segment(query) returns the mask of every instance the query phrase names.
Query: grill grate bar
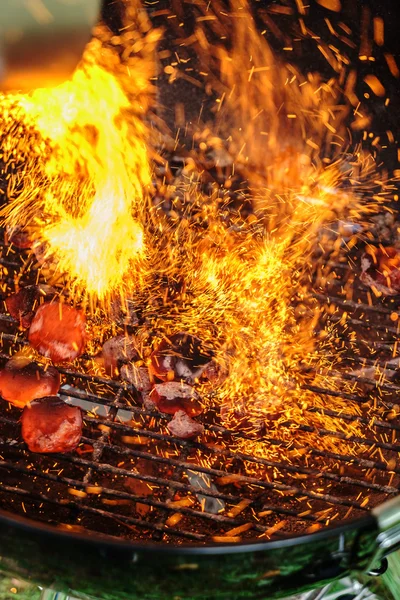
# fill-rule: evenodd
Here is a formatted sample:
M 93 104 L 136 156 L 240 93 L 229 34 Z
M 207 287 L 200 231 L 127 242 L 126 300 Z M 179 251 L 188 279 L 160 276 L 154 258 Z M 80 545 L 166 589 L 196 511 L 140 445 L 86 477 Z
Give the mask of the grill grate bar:
M 390 422 L 380 421 L 374 418 L 372 425 L 371 420 L 365 417 L 358 415 L 352 415 L 347 413 L 335 411 L 330 409 L 325 409 L 317 407 L 312 407 L 307 409 L 308 412 L 317 413 L 330 416 L 344 419 L 348 421 L 357 421 L 366 425 L 388 429 L 393 432 L 394 431 L 400 431 L 400 425 L 392 424 Z
M 110 434 L 106 431 L 103 431 L 99 439 L 93 442 L 93 463 L 99 463 L 102 456 L 105 444 Z M 120 388 L 117 393 L 113 402 L 111 403 L 111 407 L 107 417 L 106 422 L 112 422 L 115 418 L 117 414 L 118 410 L 116 406 L 119 402 L 123 394 L 123 390 L 124 389 Z M 89 467 L 85 475 L 84 480 L 85 483 L 88 483 L 91 479 L 93 471 L 93 467 Z
M 395 488 L 380 485 L 350 478 L 344 478 L 339 475 L 305 467 L 289 465 L 281 462 L 268 460 L 241 453 L 232 452 L 221 448 L 215 449 L 200 443 L 184 440 L 144 429 L 135 428 L 115 422 L 108 425 L 135 435 L 145 436 L 157 440 L 168 440 L 187 447 L 194 446 L 202 450 L 230 458 L 239 458 L 252 463 L 261 464 L 273 468 L 278 468 L 282 471 L 294 474 L 302 473 L 341 483 L 348 483 L 372 490 L 377 490 L 388 493 L 395 493 Z M 187 462 L 158 456 L 154 460 L 176 467 L 187 468 Z M 391 445 L 361 438 L 356 438 L 357 443 L 372 445 L 394 449 Z M 150 454 L 130 449 L 129 451 L 134 457 L 149 458 Z M 329 435 L 333 434 L 349 441 L 353 439 L 329 430 L 321 430 L 323 435 Z M 120 448 L 106 443 L 106 438 L 101 441 L 102 448 L 111 448 L 115 451 L 120 452 Z M 89 470 L 94 467 L 94 463 L 89 461 L 81 462 L 82 459 L 74 459 L 75 463 L 84 464 Z M 15 421 L 0 416 L 0 421 L 15 425 Z M 266 443 L 274 442 L 279 446 L 281 442 L 272 438 L 263 438 Z M 85 420 L 94 424 L 98 424 L 98 419 L 86 416 Z M 93 444 L 93 440 L 89 438 L 82 438 L 85 443 Z M 120 474 L 129 475 L 130 471 L 118 470 Z M 375 468 L 376 463 L 371 463 L 368 467 Z M 341 460 L 340 455 L 335 455 L 336 460 Z M 196 466 L 192 465 L 192 470 L 196 470 Z M 167 486 L 172 480 L 166 480 Z M 220 472 L 227 476 L 228 472 Z M 223 432 L 228 431 L 222 427 Z M 89 479 L 85 479 L 86 484 Z
M 370 330 L 371 324 L 362 320 L 354 318 L 348 316 L 345 321 L 345 325 L 350 325 L 364 329 Z M 395 328 L 391 326 L 387 325 L 381 325 L 378 323 L 374 323 L 373 328 L 374 330 L 392 334 L 395 337 L 399 335 L 399 331 Z M 337 324 L 342 323 L 342 317 L 337 317 L 333 315 L 329 317 L 330 322 Z
M 246 523 L 245 521 L 221 515 L 198 511 L 189 507 L 179 507 L 179 509 L 169 506 L 168 499 L 164 502 L 153 499 L 149 497 L 145 497 L 121 491 L 103 487 L 102 493 L 112 497 L 124 499 L 145 504 L 171 512 L 179 512 L 200 518 L 205 519 L 232 526 L 237 526 Z M 86 482 L 79 481 L 64 477 L 54 475 L 50 473 L 46 473 L 35 471 L 33 475 L 49 481 L 61 483 L 81 489 L 83 489 L 87 486 Z M 0 461 L 0 469 L 3 468 L 27 475 L 32 475 L 32 471 L 28 469 L 4 461 Z M 254 523 L 253 529 L 263 533 L 268 528 Z M 76 506 L 83 507 L 87 506 L 82 502 L 75 501 Z M 166 523 L 162 520 L 161 526 Z M 147 524 L 144 520 L 142 524 Z M 297 517 L 297 513 L 293 514 Z
M 395 311 L 395 308 L 391 309 L 379 306 L 366 304 L 361 302 L 359 303 L 349 299 L 340 299 L 339 297 L 335 296 L 326 295 L 318 292 L 313 292 L 313 297 L 325 303 L 332 304 L 339 306 L 347 310 L 349 309 L 358 310 L 389 316 Z
M 99 509 L 95 507 L 87 505 L 84 506 L 75 502 L 70 502 L 63 504 L 56 500 L 40 493 L 28 491 L 22 488 L 2 485 L 2 490 L 11 494 L 26 497 L 28 500 L 47 503 L 69 509 L 93 514 L 108 518 L 115 522 L 120 522 L 128 527 L 132 525 L 142 529 L 157 530 L 176 536 L 188 538 L 197 541 L 204 541 L 205 535 L 174 528 L 172 527 L 161 527 L 155 523 L 145 521 L 132 517 Z M 55 524 L 59 526 L 60 522 Z
M 265 535 L 269 528 L 260 522 L 255 511 L 260 507 L 274 514 L 268 520 L 274 522 L 279 515 L 290 517 L 296 522 L 325 522 L 355 510 L 367 512 L 371 504 L 365 492 L 371 492 L 371 500 L 386 495 L 398 494 L 396 474 L 400 475 L 400 467 L 389 468 L 382 451 L 398 452 L 400 447 L 397 443 L 389 444 L 387 434 L 396 442 L 400 421 L 387 422 L 371 409 L 393 407 L 400 390 L 400 386 L 390 382 L 377 385 L 375 378 L 361 377 L 351 373 L 329 373 L 336 385 L 327 381 L 328 388 L 305 384 L 304 388 L 322 396 L 340 397 L 360 404 L 359 415 L 311 406 L 305 410 L 345 422 L 358 421 L 378 438 L 354 436 L 324 428 L 316 429 L 300 424 L 300 430 L 347 441 L 362 457 L 308 448 L 303 459 L 295 454 L 278 455 L 292 449 L 292 442 L 265 436 L 256 441 L 276 448 L 275 461 L 232 450 L 226 439 L 253 439 L 244 432 L 236 432 L 212 422 L 204 424 L 207 432 L 225 440 L 226 446 L 207 444 L 203 441 L 183 440 L 164 433 L 169 416 L 147 411 L 137 404 L 137 392 L 131 385 L 67 368 L 57 368 L 67 378 L 73 378 L 73 385 L 61 389 L 62 396 L 69 403 L 80 400 L 100 406 L 98 415 L 83 417 L 89 433 L 82 438 L 82 444 L 90 444 L 94 449 L 90 461 L 75 454 L 53 456 L 60 464 L 60 474 L 40 471 L 32 458 L 32 463 L 26 464 L 30 457 L 20 442 L 10 448 L 12 459 L 0 461 L 0 471 L 18 475 L 19 488 L 0 486 L 6 492 L 37 502 L 49 503 L 71 511 L 71 518 L 78 519 L 87 514 L 106 518 L 129 528 L 152 533 L 153 539 L 162 540 L 165 534 L 178 538 L 205 541 L 210 534 L 200 533 L 189 519 L 201 519 L 204 524 L 235 527 L 252 522 L 252 531 Z M 341 310 L 349 312 L 344 326 L 369 329 L 368 315 L 375 319 L 379 315 L 388 320 L 387 326 L 381 319 L 372 328 L 385 333 L 378 342 L 362 340 L 369 335 L 361 335 L 357 340 L 375 350 L 381 349 L 392 354 L 393 346 L 387 342 L 399 334 L 387 317 L 393 312 L 387 306 L 374 306 L 346 298 L 341 289 L 347 284 L 331 278 L 326 287 L 333 290 L 325 296 L 319 290 L 312 294 L 319 302 L 336 304 L 338 310 L 328 319 L 338 324 Z M 114 501 L 115 513 L 98 507 L 103 498 L 90 496 L 60 501 L 42 494 L 27 490 L 24 481 L 31 478 L 60 484 L 62 496 L 66 485 L 83 491 L 95 479 L 100 482 L 103 496 L 151 506 L 150 521 L 125 514 Z M 249 519 L 244 513 L 228 515 L 201 511 L 191 506 L 169 506 L 176 493 L 220 499 L 233 506 L 245 498 L 250 502 L 246 509 Z M 372 407 L 369 390 L 365 396 L 328 387 L 337 387 L 339 378 L 369 386 L 388 393 L 389 399 L 375 398 Z M 6 324 L 2 339 L 11 345 L 28 343 L 19 332 L 13 333 L 9 326 L 19 324 L 8 315 L 0 313 L 0 320 Z M 154 495 L 142 496 L 135 487 L 123 492 L 123 478 L 136 479 L 155 486 L 158 490 Z M 214 485 L 208 490 L 201 490 L 188 480 L 185 470 L 207 475 Z M 129 471 L 127 462 L 134 464 L 139 458 L 150 462 L 163 469 L 141 474 L 140 468 Z M 147 437 L 145 449 L 127 446 L 121 433 Z M 229 494 L 219 491 L 218 478 L 233 475 L 236 486 L 229 484 Z M 181 528 L 168 527 L 167 520 L 173 511 L 184 514 Z M 369 361 L 347 351 L 345 361 L 365 366 Z M 142 419 L 143 425 L 131 427 L 129 414 Z M 200 465 L 192 462 L 194 450 L 204 454 Z M 355 492 L 342 497 L 343 489 L 335 484 L 353 487 Z M 359 468 L 355 476 L 342 468 L 344 464 Z M 0 416 L 0 422 L 16 426 L 16 420 Z M 99 425 L 106 425 L 110 431 L 95 431 Z M 383 461 L 371 460 L 378 451 Z M 355 317 L 362 311 L 366 314 L 363 321 Z M 383 369 L 382 364 L 371 360 L 370 364 Z M 0 358 L 9 359 L 9 354 L 0 352 Z M 345 344 L 348 335 L 345 330 L 341 335 Z M 348 269 L 348 264 L 339 264 L 340 269 Z M 397 370 L 395 365 L 388 365 L 391 372 Z M 22 266 L 9 260 L 10 265 Z M 133 395 L 131 406 L 129 393 Z
M 298 428 L 303 431 L 317 433 L 321 436 L 329 436 L 359 445 L 375 446 L 384 449 L 400 452 L 400 446 L 388 444 L 388 443 L 352 435 L 348 436 L 343 433 L 326 429 L 319 429 L 309 426 L 296 424 Z M 151 437 L 157 438 L 161 440 L 168 440 L 180 444 L 189 445 L 200 449 L 204 451 L 210 451 L 234 458 L 238 455 L 234 453 L 220 449 L 216 450 L 199 442 L 184 440 L 166 434 L 162 434 L 151 432 Z M 113 422 L 110 427 L 129 432 L 137 432 L 140 434 L 149 436 L 149 432 L 146 433 L 147 430 L 135 429 L 121 423 Z M 222 433 L 235 433 L 215 425 L 211 425 L 206 428 L 210 431 Z M 254 456 L 252 461 L 256 463 L 260 462 L 260 458 Z M 97 422 L 97 420 L 92 418 L 88 418 L 85 420 Z M 265 437 L 261 439 L 269 442 L 270 438 Z M 277 444 L 281 443 L 280 439 L 275 441 Z M 281 462 L 279 465 L 283 466 Z
M 294 486 L 272 482 L 263 481 L 257 478 L 243 475 L 240 480 L 250 485 L 276 491 L 289 492 L 295 496 L 297 495 L 306 496 L 312 499 L 320 500 L 341 506 L 351 506 L 355 508 L 363 510 L 363 508 L 357 503 L 328 494 L 322 494 Z M 221 477 L 231 474 L 225 471 L 191 463 L 185 463 L 174 459 L 157 456 L 142 452 L 110 445 L 107 448 L 124 456 L 133 456 L 142 458 L 175 466 L 181 466 L 186 469 L 193 470 L 213 476 L 217 477 Z M 102 464 L 95 467 L 101 470 L 105 469 L 111 472 L 118 472 L 115 467 Z M 77 464 L 82 464 L 82 458 L 78 459 L 71 455 L 68 460 Z M 256 462 L 255 458 L 251 457 L 252 461 Z M 283 466 L 281 462 L 278 466 Z

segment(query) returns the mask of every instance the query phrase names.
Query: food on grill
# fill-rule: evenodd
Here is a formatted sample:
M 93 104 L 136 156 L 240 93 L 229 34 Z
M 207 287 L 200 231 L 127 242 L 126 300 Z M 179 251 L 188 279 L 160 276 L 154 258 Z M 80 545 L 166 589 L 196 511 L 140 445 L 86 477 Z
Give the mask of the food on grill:
M 0 370 L 0 393 L 3 399 L 20 408 L 24 407 L 30 402 L 36 399 L 57 394 L 60 386 L 60 375 L 56 369 L 50 366 L 44 367 L 31 360 L 29 357 L 20 356 L 9 360 L 6 364 L 4 368 Z
M 21 417 L 22 429 L 22 436 L 30 451 L 38 453 L 53 453 L 58 452 L 63 453 L 72 451 L 77 447 L 80 441 L 82 433 L 82 415 L 81 410 L 77 407 L 66 404 L 59 397 L 47 397 L 36 401 L 25 407 Z
M 32 321 L 29 331 L 29 342 L 33 348 L 56 363 L 70 362 L 82 354 L 84 350 L 86 338 L 85 330 L 86 320 L 83 312 L 60 302 L 55 302 L 51 303 L 46 303 L 39 307 Z
M 204 429 L 203 425 L 195 421 L 183 410 L 178 410 L 174 415 L 173 419 L 169 422 L 167 427 L 172 434 L 177 437 L 185 439 L 189 439 L 197 436 L 203 433 Z
M 57 293 L 54 289 L 46 285 L 31 285 L 23 288 L 16 293 L 9 296 L 5 301 L 6 307 L 11 316 L 18 321 L 19 321 L 20 327 L 25 329 L 30 327 L 35 313 L 35 308 L 38 302 L 41 297 L 49 300 Z
M 150 395 L 151 400 L 153 400 L 160 412 L 173 415 L 179 411 L 183 411 L 192 417 L 200 415 L 203 411 L 203 407 L 198 394 L 195 389 L 187 384 L 176 382 L 165 382 L 167 383 L 155 384 Z
M 392 296 L 400 293 L 400 251 L 393 247 L 368 247 L 361 259 L 362 272 L 360 278 L 363 283 L 383 294 Z
M 191 335 L 184 333 L 178 333 L 167 339 L 162 340 L 158 347 L 154 350 L 151 356 L 151 363 L 154 374 L 157 378 L 164 380 L 171 380 L 173 379 L 182 380 L 188 383 L 194 383 L 201 375 L 211 360 L 211 353 L 207 353 L 203 347 L 201 340 Z
M 102 355 L 104 362 L 104 367 L 107 374 L 113 377 L 118 375 L 121 363 L 129 361 L 139 358 L 134 338 L 130 336 L 119 335 L 111 338 L 105 342 L 102 348 Z
M 152 384 L 150 380 L 148 368 L 144 366 L 138 366 L 133 362 L 123 365 L 121 368 L 120 374 L 122 379 L 130 383 L 135 387 L 137 391 L 142 392 L 147 392 L 151 390 Z

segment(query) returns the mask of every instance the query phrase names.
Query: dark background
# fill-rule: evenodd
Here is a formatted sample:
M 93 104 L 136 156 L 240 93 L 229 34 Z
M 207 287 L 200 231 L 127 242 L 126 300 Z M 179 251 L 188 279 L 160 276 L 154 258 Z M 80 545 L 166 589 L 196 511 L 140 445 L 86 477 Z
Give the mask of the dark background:
M 305 26 L 315 35 L 339 48 L 340 52 L 346 55 L 357 74 L 356 93 L 372 117 L 370 130 L 381 138 L 379 149 L 373 148 L 390 172 L 399 168 L 397 152 L 397 142 L 391 143 L 386 132 L 390 131 L 396 139 L 400 137 L 400 78 L 391 74 L 385 55 L 391 54 L 396 62 L 400 72 L 400 0 L 341 0 L 342 11 L 334 12 L 323 7 L 315 0 L 302 0 L 305 10 L 305 16 L 299 13 L 299 0 L 249 0 L 260 31 L 266 30 L 265 36 L 278 55 L 282 54 L 282 48 L 286 41 L 272 31 L 269 25 L 272 19 L 287 37 L 295 40 L 290 58 L 303 72 L 318 70 L 326 79 L 336 74 L 319 52 L 316 40 L 310 35 L 303 35 L 298 24 L 299 17 L 303 19 Z M 144 0 L 143 4 L 147 10 L 154 25 L 164 29 L 164 36 L 160 49 L 166 54 L 170 51 L 171 56 L 161 59 L 157 87 L 162 116 L 173 131 L 175 127 L 176 105 L 183 104 L 185 117 L 188 122 L 197 121 L 200 112 L 204 120 L 211 119 L 215 104 L 212 89 L 200 89 L 184 79 L 177 79 L 172 85 L 163 70 L 174 60 L 174 51 L 179 50 L 179 56 L 189 60 L 195 78 L 201 67 L 198 57 L 192 47 L 187 47 L 179 41 L 190 37 L 193 31 L 196 14 L 195 3 L 184 0 Z M 103 0 L 103 19 L 117 34 L 121 26 L 124 4 L 131 0 Z M 343 43 L 329 32 L 326 19 L 338 30 L 338 23 L 343 22 L 352 30 L 347 37 L 353 46 Z M 385 96 L 379 99 L 363 80 L 370 73 L 377 76 L 385 89 Z M 374 41 L 373 25 L 375 16 L 384 20 L 384 46 L 379 46 Z M 359 60 L 365 46 L 361 40 L 367 38 L 368 55 L 374 60 Z M 293 11 L 290 16 L 278 14 L 275 9 L 283 6 Z M 228 8 L 228 0 L 222 0 Z

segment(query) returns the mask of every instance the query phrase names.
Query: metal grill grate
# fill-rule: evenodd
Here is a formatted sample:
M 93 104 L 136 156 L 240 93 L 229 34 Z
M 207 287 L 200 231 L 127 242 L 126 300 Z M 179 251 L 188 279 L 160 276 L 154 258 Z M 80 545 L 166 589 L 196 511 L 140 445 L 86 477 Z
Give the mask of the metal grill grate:
M 363 514 L 375 505 L 398 493 L 400 469 L 396 462 L 400 446 L 400 418 L 385 419 L 385 412 L 396 407 L 400 386 L 388 379 L 379 385 L 372 376 L 361 377 L 351 373 L 353 369 L 387 363 L 396 353 L 397 326 L 391 314 L 397 309 L 396 300 L 374 299 L 363 286 L 356 285 L 352 298 L 343 281 L 358 278 L 347 264 L 330 263 L 328 274 L 315 280 L 315 296 L 321 304 L 334 304 L 337 310 L 330 319 L 346 325 L 339 330 L 343 344 L 356 332 L 356 344 L 343 355 L 343 371 L 338 376 L 355 382 L 354 393 L 343 393 L 309 384 L 305 388 L 326 398 L 326 409 L 311 405 L 305 410 L 322 413 L 345 423 L 357 420 L 363 433 L 357 436 L 322 428 L 315 432 L 321 437 L 332 436 L 354 446 L 356 456 L 322 450 L 316 446 L 303 455 L 292 452 L 293 440 L 282 441 L 267 433 L 262 439 L 262 444 L 292 455 L 290 461 L 269 460 L 234 450 L 233 439 L 246 438 L 246 433 L 227 431 L 211 411 L 202 417 L 207 434 L 199 441 L 181 440 L 170 435 L 166 427 L 168 417 L 148 412 L 137 402 L 134 387 L 68 369 L 59 369 L 66 380 L 61 392 L 67 401 L 79 405 L 86 412 L 83 442 L 74 454 L 49 456 L 29 454 L 21 441 L 18 420 L 21 412 L 2 402 L 0 418 L 0 508 L 73 530 L 81 528 L 130 539 L 151 539 L 165 543 L 206 542 L 216 537 L 229 540 L 238 536 L 242 539 L 267 538 L 301 532 Z M 11 317 L 2 313 L 0 319 L 3 346 L 2 361 L 8 358 L 10 349 L 25 343 Z M 5 281 L 12 285 L 14 270 L 20 271 L 21 259 L 4 246 L 1 261 Z M 340 396 L 360 406 L 359 414 L 329 409 L 329 397 Z M 396 377 L 397 365 L 389 364 L 386 371 Z

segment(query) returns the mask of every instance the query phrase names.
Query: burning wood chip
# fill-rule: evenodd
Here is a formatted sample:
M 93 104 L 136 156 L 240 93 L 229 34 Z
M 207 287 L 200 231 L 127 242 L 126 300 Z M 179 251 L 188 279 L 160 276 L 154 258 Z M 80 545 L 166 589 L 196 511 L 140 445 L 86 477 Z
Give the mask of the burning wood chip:
M 136 435 L 134 436 L 123 436 L 121 437 L 121 441 L 126 444 L 139 445 L 149 445 L 151 439 L 145 436 Z
M 177 382 L 167 382 L 169 383 L 155 384 L 150 395 L 159 410 L 164 413 L 173 415 L 179 411 L 183 411 L 192 417 L 200 415 L 203 411 L 203 407 L 200 401 L 199 396 L 195 390 L 190 386 L 186 384 Z
M 38 453 L 52 453 L 59 452 L 63 453 L 72 451 L 77 447 L 80 441 L 82 433 L 82 415 L 81 411 L 78 407 L 66 405 L 59 397 L 47 397 L 33 402 L 28 406 L 24 408 L 21 421 L 22 425 L 22 436 L 30 451 Z
M 135 387 L 137 391 L 142 392 L 146 392 L 151 391 L 152 385 L 147 367 L 143 366 L 137 366 L 135 363 L 131 362 L 130 363 L 122 366 L 120 372 L 121 378 L 125 381 L 129 382 Z
M 395 247 L 381 247 L 377 248 L 373 247 L 369 247 L 361 259 L 361 265 L 362 271 L 360 278 L 363 283 L 383 294 L 387 296 L 391 296 L 400 294 L 400 253 Z
M 172 434 L 183 439 L 188 439 L 196 437 L 204 432 L 204 428 L 201 424 L 196 422 L 188 416 L 185 411 L 179 410 L 181 411 L 176 412 L 172 420 L 169 422 L 167 427 Z
M 111 338 L 105 342 L 102 348 L 102 354 L 104 361 L 104 367 L 106 372 L 109 376 L 113 377 L 118 375 L 119 367 L 121 362 L 129 361 L 133 359 L 138 360 L 139 356 L 134 338 L 130 336 L 119 335 Z
M 247 499 L 242 499 L 237 505 L 230 509 L 229 513 L 228 511 L 228 516 L 233 518 L 237 516 L 251 504 L 251 500 Z
M 234 537 L 238 536 L 247 531 L 253 527 L 253 523 L 246 523 L 244 524 L 236 527 L 226 532 L 226 535 L 229 536 Z
M 103 488 L 101 486 L 97 486 L 91 485 L 93 486 L 88 486 L 85 488 L 87 494 L 92 494 L 97 495 L 102 493 Z
M 241 482 L 241 480 L 244 484 L 243 479 L 243 477 L 239 474 L 232 474 L 224 476 L 223 476 L 216 479 L 216 483 L 219 485 L 224 486 Z
M 0 370 L 0 395 L 7 401 L 20 408 L 24 408 L 29 402 L 42 397 L 56 395 L 60 387 L 61 382 L 59 373 L 55 368 L 50 366 L 46 368 L 34 362 L 28 357 L 22 356 L 10 359 L 6 364 L 4 368 Z
M 181 513 L 175 513 L 169 517 L 166 521 L 166 525 L 170 527 L 172 527 L 174 526 L 181 521 L 181 520 L 183 516 Z
M 87 496 L 87 492 L 74 488 L 68 488 L 68 492 L 69 494 L 79 498 L 86 498 Z
M 175 508 L 186 507 L 190 507 L 194 505 L 195 501 L 194 499 L 188 496 L 185 497 L 178 500 L 168 502 L 168 506 L 171 507 Z
M 25 329 L 30 327 L 31 324 L 34 317 L 34 308 L 40 298 L 42 297 L 48 300 L 52 299 L 56 293 L 55 289 L 46 285 L 35 286 L 37 285 L 31 285 L 23 288 L 18 292 L 9 296 L 5 301 L 6 307 L 11 316 L 18 321 L 21 327 Z
M 167 380 L 171 378 L 180 380 L 190 383 L 194 383 L 201 375 L 211 360 L 211 352 L 203 348 L 201 340 L 191 335 L 183 333 L 179 333 L 172 336 L 167 340 L 162 340 L 158 347 L 151 355 L 151 365 L 155 376 L 160 379 Z
M 28 335 L 31 346 L 43 355 L 50 358 L 53 362 L 58 363 L 68 362 L 72 361 L 83 353 L 85 345 L 86 337 L 85 331 L 86 321 L 85 316 L 82 311 L 67 305 L 57 302 L 52 303 L 46 303 L 39 307 L 33 319 Z

